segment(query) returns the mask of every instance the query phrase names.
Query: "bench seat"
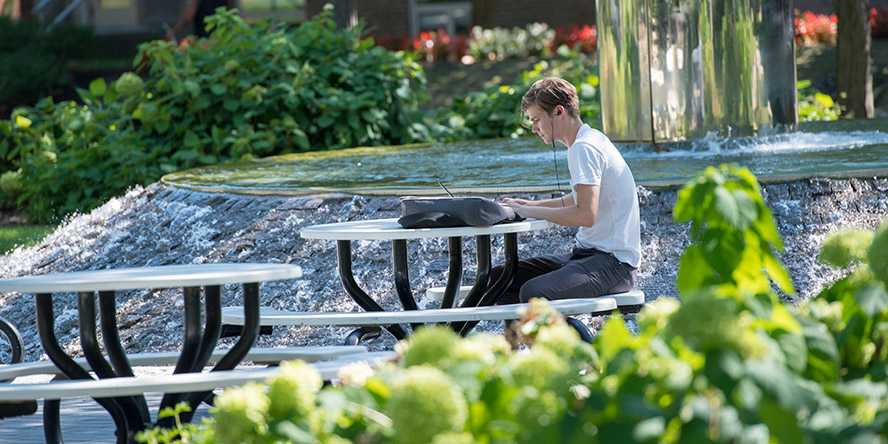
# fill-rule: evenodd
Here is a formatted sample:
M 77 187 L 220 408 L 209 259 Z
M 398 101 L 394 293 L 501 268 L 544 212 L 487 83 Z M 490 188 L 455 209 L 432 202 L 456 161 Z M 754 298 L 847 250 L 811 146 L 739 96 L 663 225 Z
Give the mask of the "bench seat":
M 359 326 L 343 340 L 346 345 L 357 345 L 365 340 L 379 336 L 381 327 L 397 324 L 419 324 L 451 322 L 457 331 L 467 334 L 477 321 L 507 321 L 520 319 L 523 309 L 529 304 L 507 304 L 491 306 L 403 311 L 355 312 L 298 312 L 261 308 L 259 324 L 265 326 Z M 570 316 L 582 314 L 604 315 L 617 310 L 617 303 L 612 297 L 593 298 L 550 301 L 550 305 L 566 317 L 566 321 L 587 341 L 592 341 L 592 334 L 580 321 Z M 224 307 L 222 313 L 223 332 L 227 330 L 235 331 L 245 324 L 245 320 L 242 307 Z
M 637 312 L 645 303 L 645 296 L 644 292 L 638 289 L 634 289 L 627 292 L 611 294 L 600 296 L 603 297 L 612 298 L 616 301 L 617 305 L 621 312 L 628 313 Z M 439 301 L 443 300 L 443 296 L 445 291 L 445 287 L 431 287 L 426 290 L 426 297 L 431 300 Z M 462 299 L 466 297 L 473 286 L 461 286 L 458 292 L 457 298 Z
M 499 321 L 519 319 L 521 315 L 520 311 L 528 304 L 509 304 L 493 306 L 405 311 L 361 312 L 297 312 L 262 308 L 260 314 L 260 324 L 275 326 L 378 326 L 394 324 L 473 321 Z M 610 298 L 600 298 L 560 300 L 551 302 L 551 306 L 566 316 L 582 314 L 609 313 L 617 308 L 616 300 Z M 222 324 L 243 326 L 245 320 L 242 307 L 223 307 L 222 316 Z
M 253 369 L 238 369 L 225 371 L 166 375 L 125 377 L 97 380 L 66 380 L 44 383 L 0 383 L 0 401 L 54 400 L 81 397 L 90 397 L 97 398 L 141 395 L 147 393 L 182 393 L 208 391 L 220 388 L 242 385 L 248 382 L 265 380 L 276 375 L 280 370 L 276 367 Z M 342 356 L 338 359 L 311 363 L 319 372 L 324 380 L 333 380 L 337 378 L 337 372 L 345 365 L 364 361 L 375 367 L 398 356 L 393 352 L 366 352 Z
M 347 355 L 368 352 L 364 346 L 306 346 L 304 347 L 252 348 L 243 360 L 259 364 L 264 363 L 275 363 L 286 360 L 300 359 L 308 362 L 332 360 Z M 36 375 L 58 375 L 63 373 L 50 361 L 46 360 L 6 365 L 0 365 L 0 380 L 10 380 L 21 377 Z M 151 352 L 132 354 L 127 357 L 132 367 L 175 365 L 179 356 L 179 352 Z M 228 350 L 220 349 L 212 354 L 208 364 L 215 364 Z M 89 365 L 85 358 L 79 358 L 74 360 L 82 367 L 88 369 Z

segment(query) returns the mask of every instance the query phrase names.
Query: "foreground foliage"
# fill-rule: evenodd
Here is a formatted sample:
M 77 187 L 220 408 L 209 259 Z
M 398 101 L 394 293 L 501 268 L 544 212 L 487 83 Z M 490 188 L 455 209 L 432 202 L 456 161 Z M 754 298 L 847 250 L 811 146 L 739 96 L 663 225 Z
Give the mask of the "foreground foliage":
M 620 316 L 612 315 L 591 345 L 584 343 L 543 300 L 534 300 L 508 341 L 500 336 L 481 334 L 462 339 L 445 327 L 425 327 L 399 346 L 400 360 L 376 371 L 357 364 L 342 370 L 339 384 L 321 389 L 319 377 L 311 367 L 301 362 L 284 364 L 281 375 L 267 383 L 226 390 L 218 399 L 211 418 L 202 424 L 142 433 L 142 442 L 249 443 L 281 442 L 358 443 L 572 443 L 617 442 L 660 443 L 737 442 L 765 443 L 840 442 L 884 442 L 888 434 L 888 387 L 886 381 L 888 322 L 888 223 L 875 232 L 853 231 L 836 234 L 825 242 L 821 259 L 837 267 L 849 267 L 849 274 L 798 307 L 783 303 L 772 285 L 788 298 L 794 294 L 792 283 L 777 257 L 782 247 L 771 213 L 764 204 L 757 181 L 748 170 L 726 166 L 708 169 L 680 191 L 674 214 L 678 222 L 690 222 L 692 243 L 682 256 L 678 282 L 681 301 L 663 296 L 639 313 L 634 335 Z

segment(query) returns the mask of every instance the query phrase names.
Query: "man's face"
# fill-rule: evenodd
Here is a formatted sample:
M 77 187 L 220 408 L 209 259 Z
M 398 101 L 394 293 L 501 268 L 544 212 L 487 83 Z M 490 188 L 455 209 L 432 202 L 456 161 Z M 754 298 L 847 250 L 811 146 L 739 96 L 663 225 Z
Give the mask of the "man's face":
M 537 105 L 531 105 L 526 109 L 525 113 L 532 126 L 533 133 L 540 137 L 545 144 L 552 144 L 552 134 L 554 123 L 552 117 Z

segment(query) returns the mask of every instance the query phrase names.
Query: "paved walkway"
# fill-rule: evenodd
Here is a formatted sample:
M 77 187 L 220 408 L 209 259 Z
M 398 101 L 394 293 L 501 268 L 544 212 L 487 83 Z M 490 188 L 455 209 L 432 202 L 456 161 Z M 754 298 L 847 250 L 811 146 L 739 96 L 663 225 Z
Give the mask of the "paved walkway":
M 115 444 L 114 424 L 107 412 L 90 398 L 75 398 L 61 401 L 61 418 L 63 438 L 66 444 Z M 7 419 L 0 419 L 0 443 L 31 444 L 44 443 L 42 408 L 42 402 L 38 402 L 38 410 L 34 415 Z M 159 368 L 135 368 L 136 375 L 151 374 L 172 374 L 172 367 L 161 367 Z M 146 396 L 151 414 L 155 416 L 162 397 L 162 394 L 151 394 Z M 204 405 L 198 409 L 195 421 L 199 422 L 201 418 L 209 416 L 208 411 L 208 406 Z M 31 377 L 18 380 L 16 382 L 46 382 L 46 377 Z

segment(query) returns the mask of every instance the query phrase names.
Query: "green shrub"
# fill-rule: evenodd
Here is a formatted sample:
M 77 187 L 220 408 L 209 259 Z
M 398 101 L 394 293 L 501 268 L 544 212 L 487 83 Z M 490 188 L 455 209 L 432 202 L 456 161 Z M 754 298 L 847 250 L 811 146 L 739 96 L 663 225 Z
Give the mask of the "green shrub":
M 798 117 L 800 122 L 815 121 L 833 121 L 838 120 L 841 114 L 841 107 L 833 99 L 830 95 L 811 89 L 811 84 L 810 80 L 802 80 L 797 83 Z
M 294 28 L 262 22 L 248 25 L 232 10 L 219 12 L 210 19 L 211 37 L 180 48 L 159 40 L 142 45 L 135 63 L 145 77 L 128 72 L 111 84 L 96 79 L 87 91 L 79 91 L 83 104 L 42 100 L 33 107 L 16 109 L 9 121 L 0 121 L 0 172 L 21 170 L 24 186 L 15 199 L 33 221 L 54 221 L 69 213 L 91 209 L 136 184 L 151 184 L 165 173 L 250 156 L 260 157 L 308 149 L 329 149 L 362 145 L 398 144 L 429 138 L 417 110 L 425 82 L 421 67 L 406 54 L 390 52 L 360 38 L 361 29 L 337 30 L 328 11 Z
M 259 408 L 222 411 L 218 403 L 208 425 L 180 427 L 187 435 L 202 443 L 227 442 L 208 433 L 222 420 L 237 424 L 240 442 L 489 443 L 687 443 L 708 442 L 725 443 L 884 442 L 888 437 L 888 385 L 885 378 L 888 359 L 888 294 L 881 278 L 888 260 L 883 253 L 887 230 L 881 227 L 862 262 L 847 275 L 798 307 L 782 303 L 772 285 L 792 296 L 792 286 L 776 255 L 782 243 L 754 178 L 746 169 L 726 166 L 708 169 L 680 191 L 674 215 L 678 222 L 690 222 L 692 243 L 682 259 L 679 272 L 681 303 L 666 297 L 646 306 L 638 316 L 639 332 L 632 334 L 619 314 L 611 315 L 586 354 L 579 339 L 544 301 L 535 300 L 513 330 L 514 345 L 528 344 L 525 350 L 499 350 L 479 360 L 421 359 L 422 365 L 409 366 L 403 361 L 381 367 L 373 376 L 324 388 L 316 398 L 314 414 L 323 421 L 297 422 L 299 434 L 279 425 L 280 418 L 260 417 L 264 390 L 254 390 Z M 431 326 L 437 331 L 408 339 L 397 347 L 404 356 L 428 356 L 433 349 L 455 356 L 465 343 L 496 344 L 487 333 L 455 341 L 452 347 L 442 347 L 439 340 L 452 334 Z M 734 241 L 733 246 L 717 242 L 720 237 Z M 145 435 L 165 436 L 163 430 L 154 430 Z M 698 270 L 703 276 L 697 280 L 687 276 Z M 237 400 L 245 389 L 233 389 Z M 242 417 L 225 416 L 239 410 Z
M 145 132 L 160 143 L 184 147 L 174 151 L 174 158 L 206 164 L 217 162 L 219 158 L 237 158 L 248 153 L 259 156 L 312 149 L 330 149 L 365 145 L 398 144 L 418 140 L 421 135 L 413 124 L 425 82 L 421 67 L 408 54 L 391 52 L 360 38 L 361 28 L 337 30 L 329 12 L 324 12 L 299 26 L 291 28 L 266 22 L 248 24 L 232 10 L 217 13 L 209 20 L 210 38 L 196 42 L 183 51 L 164 41 L 154 41 L 143 45 L 138 56 L 146 70 L 145 89 L 152 96 L 143 98 L 134 112 Z
M 562 47 L 559 51 L 559 56 L 551 62 L 543 61 L 536 64 L 533 69 L 523 72 L 519 80 L 513 85 L 495 85 L 462 97 L 455 98 L 451 106 L 439 112 L 435 117 L 435 124 L 430 125 L 437 140 L 449 141 L 504 137 L 518 137 L 530 135 L 529 125 L 525 121 L 520 108 L 521 98 L 534 81 L 547 76 L 558 76 L 570 81 L 578 90 L 581 108 L 580 115 L 583 120 L 593 126 L 600 126 L 600 108 L 598 92 L 599 79 L 597 75 L 597 69 L 592 62 L 591 56 Z
M 14 21 L 7 17 L 0 16 L 0 109 L 0 116 L 5 117 L 11 108 L 18 105 L 34 103 L 37 99 L 50 93 L 56 88 L 66 85 L 69 81 L 67 61 L 83 56 L 92 44 L 92 32 L 87 28 L 68 26 L 61 26 L 47 32 L 35 22 L 25 21 Z

